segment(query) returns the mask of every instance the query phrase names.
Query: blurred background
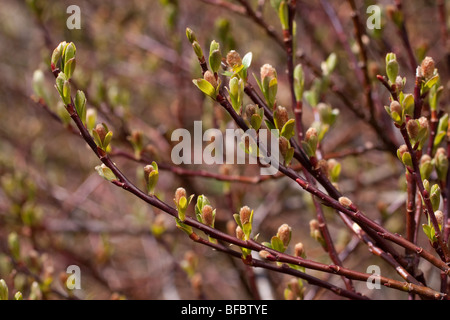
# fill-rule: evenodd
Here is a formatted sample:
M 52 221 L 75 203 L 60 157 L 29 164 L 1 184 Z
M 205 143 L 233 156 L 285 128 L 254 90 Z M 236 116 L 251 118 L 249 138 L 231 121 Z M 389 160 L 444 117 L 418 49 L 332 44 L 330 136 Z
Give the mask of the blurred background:
M 201 70 L 185 33 L 186 27 L 193 28 L 206 55 L 213 38 L 220 43 L 222 56 L 233 48 L 242 55 L 250 51 L 253 55 L 249 80 L 257 87 L 251 73 L 258 75 L 261 66 L 267 62 L 276 68 L 279 76 L 278 104 L 289 106 L 290 97 L 285 70 L 285 54 L 282 47 L 248 16 L 239 1 L 165 0 L 95 1 L 27 1 L 3 0 L 0 19 L 0 276 L 9 285 L 10 297 L 20 290 L 25 298 L 50 299 L 284 299 L 284 291 L 292 277 L 248 268 L 238 260 L 192 242 L 176 227 L 173 219 L 99 177 L 94 168 L 100 162 L 72 128 L 55 87 L 49 63 L 52 51 L 61 41 L 74 42 L 77 48 L 77 65 L 73 82 L 87 94 L 88 104 L 114 133 L 113 146 L 124 153 L 111 156 L 117 165 L 139 186 L 143 187 L 142 164 L 123 155 L 134 155 L 131 139 L 141 132 L 146 159 L 156 160 L 160 166 L 157 195 L 172 206 L 175 189 L 183 185 L 189 194 L 206 195 L 217 210 L 217 228 L 226 231 L 241 206 L 246 205 L 255 210 L 255 233 L 260 241 L 268 241 L 282 223 L 292 226 L 292 245 L 302 242 L 310 259 L 330 264 L 329 256 L 310 235 L 309 222 L 316 215 L 310 197 L 287 178 L 258 180 L 258 166 L 229 166 L 184 165 L 179 168 L 250 177 L 255 181 L 229 183 L 209 178 L 176 172 L 170 158 L 172 131 L 178 128 L 192 130 L 194 121 L 202 119 L 204 128 L 234 128 L 231 120 L 221 108 L 205 97 L 191 82 L 201 76 Z M 305 63 L 306 87 L 310 87 L 317 76 L 317 67 L 333 52 L 338 56 L 338 63 L 332 78 L 335 85 L 320 98 L 339 110 L 339 117 L 322 144 L 323 155 L 337 158 L 342 166 L 340 188 L 367 214 L 393 232 L 404 233 L 405 195 L 404 170 L 389 147 L 380 138 L 370 125 L 358 118 L 348 103 L 365 112 L 364 89 L 356 77 L 353 57 L 358 57 L 350 6 L 346 1 L 297 1 L 297 63 Z M 395 1 L 355 1 L 361 21 L 366 22 L 368 5 L 377 4 L 381 9 L 382 30 L 368 30 L 365 36 L 373 94 L 379 102 L 379 112 L 388 101 L 386 90 L 376 80 L 376 74 L 384 74 L 384 56 L 391 51 L 397 53 L 401 75 L 407 78 L 405 91 L 412 92 L 414 77 L 400 36 L 389 14 Z M 426 56 L 433 56 L 445 87 L 448 80 L 447 54 L 436 1 L 419 0 L 403 2 L 403 11 L 411 44 L 418 62 Z M 324 208 L 337 250 L 346 257 L 344 266 L 363 272 L 371 265 L 379 265 L 383 275 L 399 278 L 392 268 L 370 253 L 365 245 L 359 244 L 333 211 Z M 269 1 L 248 1 L 281 38 L 280 22 Z M 407 295 L 390 289 L 368 290 L 365 283 L 355 283 L 359 291 L 373 298 L 404 299 Z M 81 290 L 67 290 L 67 266 L 79 266 L 81 271 Z M 70 30 L 66 27 L 68 5 L 77 4 L 81 11 L 81 28 Z M 335 299 L 340 297 L 305 284 L 305 299 Z M 310 274 L 343 286 L 341 278 L 306 270 Z M 420 268 L 430 274 L 429 284 L 439 283 L 439 277 L 426 262 Z M 32 83 L 43 76 L 43 100 L 38 99 Z M 313 121 L 312 109 L 305 104 L 305 126 Z M 445 89 L 441 100 L 446 109 L 447 94 Z M 384 122 L 381 111 L 375 122 Z M 385 128 L 396 142 L 392 128 Z M 421 234 L 424 247 L 430 247 Z M 347 101 L 335 93 L 342 92 Z

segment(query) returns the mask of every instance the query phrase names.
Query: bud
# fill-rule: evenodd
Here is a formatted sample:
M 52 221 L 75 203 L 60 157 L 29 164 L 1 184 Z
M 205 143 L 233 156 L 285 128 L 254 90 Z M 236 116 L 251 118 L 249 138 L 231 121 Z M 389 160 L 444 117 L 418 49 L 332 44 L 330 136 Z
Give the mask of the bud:
M 389 107 L 389 113 L 392 119 L 399 125 L 403 123 L 403 111 L 402 107 L 398 101 L 394 100 L 395 101 L 392 101 Z
M 340 197 L 338 200 L 341 205 L 347 208 L 350 208 L 351 207 L 353 203 L 352 202 L 349 198 L 345 197 Z
M 31 286 L 30 296 L 29 299 L 32 300 L 42 300 L 42 292 L 39 286 L 38 282 L 34 281 L 33 282 Z
M 239 94 L 239 79 L 236 77 L 232 77 L 229 82 L 230 94 L 230 96 L 237 97 Z
M 245 236 L 243 231 L 240 226 L 237 226 L 235 231 L 236 235 L 237 238 L 241 240 L 245 240 Z
M 109 130 L 105 123 L 101 124 L 97 124 L 96 128 L 92 130 L 92 133 L 94 140 L 98 147 L 105 151 L 106 151 L 111 141 L 113 134 L 113 132 Z
M 226 60 L 228 65 L 232 67 L 232 68 L 240 66 L 242 64 L 242 60 L 239 54 L 239 53 L 234 50 L 231 50 L 227 55 Z
M 95 169 L 100 176 L 108 181 L 113 181 L 117 180 L 117 178 L 111 169 L 104 164 L 103 163 L 100 165 L 95 167 Z
M 386 73 L 391 84 L 395 83 L 398 75 L 399 67 L 398 63 L 396 59 L 396 55 L 393 53 L 388 53 L 386 56 Z
M 98 135 L 101 141 L 103 141 L 105 138 L 107 133 L 105 127 L 101 124 L 97 124 L 95 129 L 94 129 L 95 131 Z
M 328 104 L 321 102 L 317 104 L 317 109 L 319 113 L 322 123 L 331 126 L 335 123 L 336 119 L 339 114 L 339 110 L 337 109 L 332 109 L 332 107 Z
M 295 67 L 293 77 L 294 75 L 294 94 L 295 92 L 296 101 L 302 101 L 303 94 L 304 88 L 304 74 L 303 69 L 301 64 L 299 64 Z
M 427 57 L 422 61 L 421 66 L 421 72 L 424 78 L 426 79 L 430 79 L 434 75 L 435 65 L 433 58 L 429 57 Z
M 317 138 L 317 130 L 314 128 L 312 127 L 308 129 L 305 135 L 307 141 L 309 141 L 309 140 Z
M 409 120 L 411 121 L 408 121 L 406 126 L 408 134 L 410 138 L 410 139 L 415 140 L 417 137 L 419 133 L 419 125 L 418 121 L 413 120 Z
M 246 116 L 248 121 L 250 121 L 253 115 L 257 113 L 257 109 L 255 105 L 251 104 L 250 104 L 246 106 L 245 111 Z
M 210 205 L 205 205 L 202 210 L 202 214 L 201 212 L 203 223 L 209 226 L 213 226 L 214 222 L 214 218 L 213 209 Z
M 61 98 L 65 105 L 69 105 L 71 102 L 71 89 L 70 84 L 67 77 L 64 73 L 60 72 L 57 77 L 55 81 L 56 81 L 56 87 L 59 93 Z
M 66 66 L 69 61 L 75 57 L 76 49 L 76 48 L 73 42 L 71 42 L 66 44 L 63 50 L 62 55 L 64 67 L 64 71 L 66 74 Z
M 426 129 L 427 131 L 429 126 L 428 122 L 428 119 L 425 117 L 423 116 L 418 119 L 419 125 L 421 130 Z
M 315 156 L 317 148 L 318 142 L 317 130 L 315 128 L 311 127 L 306 131 L 305 136 L 305 141 L 302 141 L 302 144 L 305 150 L 309 157 L 311 157 Z
M 86 101 L 87 103 L 86 97 L 83 91 L 79 90 L 78 90 L 76 94 L 75 101 L 74 100 L 76 110 L 79 117 L 82 121 L 83 124 L 86 125 L 86 111 L 87 113 L 86 106 Z
M 202 49 L 200 45 L 197 41 L 193 41 L 192 46 L 194 51 L 196 55 L 199 60 L 203 59 L 204 57 Z
M 62 54 L 63 50 L 66 45 L 66 44 L 65 40 L 64 42 L 61 42 L 54 50 L 51 57 L 51 67 L 53 72 L 57 67 L 58 66 L 56 66 L 59 60 L 62 56 Z
M 146 165 L 144 168 L 145 178 L 147 186 L 148 193 L 153 196 L 158 181 L 159 175 L 158 167 L 156 163 L 157 162 L 152 162 L 152 164 L 150 165 Z
M 204 74 L 204 79 L 210 83 L 214 88 L 216 88 L 218 84 L 216 79 L 214 75 L 211 71 L 207 70 Z
M 289 142 L 285 137 L 281 136 L 279 138 L 279 146 L 280 152 L 283 157 L 285 157 L 287 153 L 290 146 Z
M 397 92 L 401 92 L 404 89 L 405 81 L 401 76 L 397 76 L 395 83 L 396 88 Z
M 300 242 L 296 244 L 294 248 L 294 255 L 297 257 L 304 257 L 305 253 L 304 251 L 304 247 L 303 243 Z
M 310 220 L 309 224 L 310 228 L 310 232 L 312 236 L 316 230 L 319 230 L 319 224 L 318 220 L 314 219 L 313 219 L 311 220 Z
M 266 259 L 271 255 L 268 251 L 264 250 L 260 250 L 262 251 L 259 251 L 259 256 L 264 259 Z
M 195 34 L 192 29 L 188 28 L 186 28 L 186 35 L 188 40 L 192 45 L 194 41 L 197 41 L 197 39 L 195 35 Z
M 331 181 L 333 182 L 337 182 L 339 178 L 341 170 L 341 164 L 337 161 L 334 159 L 330 159 L 326 162 L 328 162 L 328 171 L 330 178 Z
M 449 163 L 448 164 L 448 159 L 445 148 L 438 148 L 435 155 L 434 160 L 436 171 L 438 178 L 441 181 L 446 181 Z
M 278 105 L 274 112 L 274 122 L 277 129 L 281 130 L 285 124 L 289 119 L 289 116 L 287 111 L 285 107 L 279 106 Z
M 250 222 L 251 218 L 251 209 L 247 206 L 245 206 L 240 209 L 239 217 L 240 215 L 240 220 L 242 224 L 243 225 Z
M 218 43 L 214 40 L 213 40 L 210 45 L 209 65 L 213 73 L 217 73 L 219 71 L 221 64 L 222 56 L 221 56 L 219 43 Z
M 424 154 L 421 158 L 419 168 L 420 166 L 420 171 L 422 180 L 425 179 L 429 179 L 433 169 L 433 165 L 431 157 L 427 154 Z
M 229 93 L 232 106 L 235 111 L 240 114 L 244 92 L 244 84 L 243 80 L 238 78 L 239 77 L 232 77 L 229 82 Z
M 186 190 L 184 188 L 180 187 L 176 189 L 175 196 L 174 200 L 177 205 L 182 197 L 186 198 Z
M 406 166 L 412 167 L 412 160 L 411 155 L 408 150 L 407 146 L 404 144 L 400 146 L 397 151 L 397 155 L 400 161 Z
M 8 286 L 7 285 L 4 279 L 0 279 L 0 300 L 8 300 L 9 294 Z
M 18 234 L 15 232 L 11 232 L 8 236 L 8 246 L 10 251 L 12 255 L 15 260 L 20 260 L 20 243 Z
M 19 291 L 14 295 L 14 299 L 17 300 L 23 300 L 23 296 L 21 292 Z
M 289 243 L 291 238 L 291 228 L 288 224 L 284 224 L 280 226 L 277 233 L 277 237 L 281 240 L 285 248 L 286 247 L 290 244 Z
M 434 184 L 431 188 L 430 193 L 430 202 L 431 200 L 433 210 L 436 211 L 439 209 L 441 193 L 441 190 L 438 184 Z
M 434 214 L 435 214 L 436 219 L 440 227 L 442 228 L 442 227 L 444 223 L 444 216 L 442 211 L 441 210 L 437 210 Z
M 89 132 L 90 132 L 94 129 L 96 121 L 97 121 L 97 112 L 96 110 L 92 108 L 88 108 L 86 112 L 86 126 Z
M 263 82 L 265 78 L 271 78 L 276 77 L 276 70 L 269 64 L 265 64 L 261 67 L 260 71 L 261 81 Z

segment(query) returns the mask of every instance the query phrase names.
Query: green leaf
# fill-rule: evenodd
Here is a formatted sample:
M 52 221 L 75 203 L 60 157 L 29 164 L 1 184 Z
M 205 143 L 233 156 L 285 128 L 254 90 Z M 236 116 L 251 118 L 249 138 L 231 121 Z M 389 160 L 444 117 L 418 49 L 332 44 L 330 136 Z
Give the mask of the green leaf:
M 250 67 L 252 60 L 252 52 L 248 52 L 243 58 L 242 60 L 242 64 L 246 70 L 247 69 Z
M 334 70 L 337 64 L 337 56 L 333 51 L 327 58 L 325 62 L 325 66 L 324 75 L 327 76 L 331 74 Z
M 114 181 L 118 179 L 110 168 L 103 164 L 102 165 L 96 166 L 95 169 L 100 176 L 108 181 Z
M 405 152 L 402 156 L 402 161 L 405 166 L 411 167 L 413 166 L 412 161 L 411 154 L 409 152 Z
M 318 95 L 316 90 L 312 89 L 313 90 L 308 90 L 304 92 L 304 96 L 309 105 L 314 108 L 315 107 L 317 106 L 318 102 Z
M 252 230 L 252 223 L 250 222 L 244 224 L 242 229 L 246 238 L 246 239 L 250 239 L 250 235 Z
M 291 162 L 294 156 L 294 151 L 295 151 L 293 147 L 291 147 L 286 151 L 286 155 L 284 157 L 285 164 L 288 166 Z
M 402 107 L 404 111 L 405 116 L 406 114 L 412 117 L 413 117 L 414 113 L 414 98 L 412 94 L 406 94 L 403 99 L 404 100 L 399 100 L 402 101 Z
M 113 135 L 113 132 L 112 131 L 108 131 L 103 142 L 103 148 L 106 152 L 106 150 L 110 143 Z
M 215 50 L 210 53 L 209 60 L 210 67 L 213 73 L 217 73 L 219 70 L 221 66 L 221 61 L 222 57 L 219 49 Z
M 72 76 L 74 72 L 76 65 L 76 60 L 77 59 L 73 58 L 69 60 L 68 60 L 65 65 L 64 68 L 64 72 L 66 75 L 69 80 Z
M 63 86 L 62 95 L 62 99 L 65 105 L 69 105 L 71 102 L 71 89 L 69 81 L 64 81 Z
M 61 42 L 54 50 L 51 57 L 51 61 L 52 67 L 57 68 L 57 64 L 62 55 L 63 50 L 66 44 L 66 42 Z
M 271 239 L 271 245 L 273 249 L 280 252 L 284 252 L 285 249 L 283 244 L 280 238 L 276 236 L 273 236 Z
M 296 99 L 297 102 L 301 101 L 303 97 L 304 83 L 304 74 L 303 69 L 301 64 L 299 64 L 295 67 L 294 72 L 294 91 Z
M 310 157 L 315 156 L 315 152 L 311 147 L 306 141 L 301 141 L 302 148 L 303 148 L 306 154 Z
M 69 60 L 75 57 L 76 49 L 76 48 L 73 42 L 67 43 L 63 50 L 62 54 L 63 58 L 64 62 L 63 60 L 64 70 L 66 65 Z M 64 71 L 65 73 L 65 70 Z
M 176 226 L 190 236 L 193 232 L 192 227 L 189 226 L 183 223 L 180 219 L 176 218 Z
M 253 76 L 256 81 L 259 88 L 262 93 L 264 93 L 264 91 L 265 91 L 263 86 L 262 85 L 262 84 L 258 78 L 255 74 L 256 73 L 252 73 Z
M 217 96 L 216 90 L 211 83 L 210 83 L 204 79 L 194 79 L 193 82 L 203 93 L 209 96 L 213 99 L 215 100 Z
M 289 140 L 291 138 L 295 135 L 295 120 L 293 119 L 289 119 L 285 124 L 281 130 L 281 136 L 283 136 L 287 139 Z
M 278 13 L 281 24 L 283 30 L 288 30 L 289 28 L 289 19 L 288 6 L 286 2 L 287 1 L 282 1 L 279 6 L 278 11 Z
M 433 242 L 436 240 L 435 237 L 435 231 L 433 227 L 429 225 L 423 224 L 422 226 L 425 234 L 430 241 Z
M 428 89 L 430 89 L 435 85 L 438 83 L 439 79 L 439 75 L 438 74 L 434 76 L 425 82 L 424 87 Z
M 96 130 L 92 130 L 92 134 L 94 141 L 98 147 L 102 148 L 103 146 L 103 144 L 97 131 Z
M 330 178 L 332 182 L 337 182 L 340 175 L 341 169 L 341 165 L 340 163 L 336 163 L 336 164 L 332 169 L 330 173 Z
M 275 103 L 275 99 L 276 99 L 278 85 L 277 78 L 275 78 L 275 77 L 271 79 L 268 86 L 267 97 L 269 105 L 269 107 L 273 107 Z M 268 77 L 264 78 L 267 79 L 267 78 Z
M 258 114 L 253 114 L 250 120 L 251 127 L 256 130 L 258 130 L 260 128 L 262 121 L 262 119 L 260 115 Z
M 240 215 L 238 214 L 233 214 L 233 217 L 236 222 L 241 229 L 243 229 L 243 226 L 240 219 Z
M 75 102 L 74 100 L 76 110 L 79 117 L 82 121 L 85 126 L 86 124 L 86 111 L 87 113 L 86 107 L 86 103 L 87 101 L 84 92 L 80 90 L 78 90 L 75 97 Z
M 390 82 L 394 84 L 398 75 L 399 67 L 398 63 L 396 60 L 392 60 L 388 62 L 386 66 L 386 72 Z
M 436 147 L 441 143 L 443 139 L 446 136 L 446 132 L 444 131 L 440 131 L 442 132 L 437 133 L 435 137 L 435 139 L 433 145 L 435 147 Z
M 262 242 L 262 245 L 268 248 L 273 249 L 271 243 L 267 242 Z

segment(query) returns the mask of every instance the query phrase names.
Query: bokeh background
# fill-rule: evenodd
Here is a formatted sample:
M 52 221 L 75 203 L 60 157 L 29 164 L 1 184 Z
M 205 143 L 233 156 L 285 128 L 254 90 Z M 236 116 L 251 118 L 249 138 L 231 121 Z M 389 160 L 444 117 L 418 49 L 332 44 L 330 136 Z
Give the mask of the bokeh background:
M 167 0 L 95 1 L 27 1 L 3 0 L 0 12 L 0 276 L 8 283 L 11 298 L 19 289 L 25 298 L 60 299 L 74 298 L 87 299 L 284 299 L 283 292 L 292 277 L 245 267 L 240 261 L 194 243 L 175 227 L 175 220 L 100 178 L 93 168 L 100 163 L 83 141 L 72 131 L 56 90 L 49 64 L 52 51 L 60 41 L 73 41 L 77 48 L 77 66 L 73 82 L 88 95 L 88 107 L 96 110 L 100 120 L 106 122 L 114 132 L 113 145 L 131 154 L 133 150 L 129 140 L 133 132 L 142 131 L 148 157 L 170 168 L 171 132 L 179 127 L 192 130 L 194 121 L 202 119 L 204 127 L 233 128 L 230 119 L 220 107 L 204 97 L 191 82 L 202 74 L 191 47 L 185 36 L 186 26 L 194 30 L 205 52 L 213 39 L 221 43 L 222 55 L 234 48 L 241 54 L 253 52 L 251 71 L 257 74 L 265 62 L 277 68 L 279 78 L 278 103 L 288 105 L 290 101 L 285 72 L 285 55 L 282 48 L 249 18 L 219 4 L 227 2 L 233 8 L 242 8 L 236 1 Z M 368 149 L 360 154 L 339 157 L 342 167 L 340 186 L 366 213 L 394 232 L 404 233 L 405 193 L 402 167 L 391 151 L 387 150 L 371 127 L 362 121 L 330 90 L 322 99 L 341 111 L 337 122 L 323 142 L 323 154 L 337 154 L 358 148 Z M 309 220 L 316 218 L 310 197 L 286 178 L 273 179 L 256 183 L 229 183 L 207 178 L 178 174 L 162 168 L 157 189 L 158 196 L 171 204 L 175 188 L 182 186 L 191 194 L 205 194 L 217 210 L 217 228 L 224 230 L 242 205 L 254 208 L 259 239 L 267 242 L 283 222 L 292 226 L 292 243 L 303 242 L 309 258 L 330 264 L 329 257 L 309 235 Z M 333 82 L 357 107 L 364 108 L 363 86 L 355 78 L 354 67 L 348 49 L 357 54 L 350 8 L 346 1 L 330 1 L 349 43 L 345 48 L 321 1 L 297 1 L 297 54 L 318 67 L 333 51 L 339 58 Z M 448 75 L 446 60 L 448 49 L 443 45 L 436 1 L 404 1 L 403 8 L 412 46 L 419 61 L 427 55 L 434 57 L 445 88 L 442 100 L 445 107 Z M 384 74 L 384 57 L 387 52 L 396 52 L 400 63 L 400 73 L 407 78 L 407 92 L 412 90 L 414 75 L 408 68 L 407 56 L 397 31 L 387 14 L 394 1 L 380 1 L 382 30 L 369 31 L 365 39 L 368 48 L 369 68 L 375 96 L 386 105 L 388 101 L 386 91 L 375 79 L 376 74 Z M 343 265 L 364 272 L 370 264 L 380 266 L 382 273 L 397 279 L 396 273 L 356 241 L 332 211 L 325 211 L 338 251 L 349 254 Z M 219 172 L 226 170 L 235 175 L 258 177 L 258 167 L 237 165 L 231 167 L 186 165 L 186 169 Z M 142 164 L 120 156 L 112 157 L 118 166 L 142 187 Z M 249 1 L 254 8 L 260 7 L 265 21 L 281 36 L 279 21 L 268 1 Z M 359 291 L 373 298 L 404 299 L 408 296 L 390 289 L 368 290 L 365 283 L 355 283 Z M 69 265 L 80 266 L 82 290 L 65 289 L 66 270 Z M 69 30 L 66 26 L 67 6 L 77 4 L 81 10 L 81 30 Z M 45 81 L 44 104 L 39 102 L 33 89 L 33 76 L 36 70 L 42 71 Z M 340 297 L 305 284 L 305 297 L 309 299 L 335 299 Z M 362 22 L 367 18 L 366 8 L 375 1 L 356 1 Z M 424 262 L 420 267 L 429 274 L 430 284 L 438 283 L 440 277 Z M 15 257 L 8 244 L 15 235 L 20 243 L 20 255 Z M 307 271 L 316 276 L 343 285 L 339 277 Z M 316 78 L 313 69 L 305 66 L 307 88 Z M 312 123 L 312 111 L 305 105 L 305 124 Z M 255 293 L 248 279 L 253 279 L 260 291 Z M 423 235 L 419 236 L 425 247 L 429 247 Z M 37 282 L 41 290 L 33 289 L 32 282 Z

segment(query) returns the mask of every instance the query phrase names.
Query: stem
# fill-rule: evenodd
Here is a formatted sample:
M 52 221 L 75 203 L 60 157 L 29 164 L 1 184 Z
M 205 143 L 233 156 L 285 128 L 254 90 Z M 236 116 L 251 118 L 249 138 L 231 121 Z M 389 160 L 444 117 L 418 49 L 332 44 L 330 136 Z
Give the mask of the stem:
M 400 128 L 401 133 L 412 159 L 413 169 L 411 173 L 415 180 L 419 191 L 425 204 L 425 208 L 431 220 L 436 232 L 435 235 L 439 246 L 440 247 L 436 248 L 438 253 L 440 254 L 443 261 L 448 262 L 449 260 L 449 250 L 446 243 L 443 241 L 438 222 L 437 221 L 428 192 L 425 189 L 421 178 L 419 166 L 416 153 L 411 145 L 405 123 Z
M 300 266 L 325 272 L 339 274 L 355 280 L 367 281 L 372 275 L 351 270 L 334 265 L 327 265 L 297 257 L 293 257 L 276 251 L 256 242 L 252 240 L 245 241 L 241 240 L 201 223 L 189 216 L 182 222 L 187 225 L 202 231 L 210 237 L 252 250 L 257 251 L 265 250 L 272 254 L 277 261 L 295 264 Z M 178 217 L 178 213 L 176 209 L 170 206 L 154 196 L 143 192 L 128 180 L 128 179 L 116 166 L 106 153 L 97 147 L 94 141 L 78 116 L 72 103 L 66 106 L 71 117 L 75 123 L 86 142 L 98 157 L 115 175 L 119 179 L 112 182 L 116 185 L 133 194 L 142 200 L 176 218 Z M 435 299 L 442 299 L 448 297 L 429 288 L 409 283 L 406 283 L 379 276 L 380 282 L 386 286 L 405 291 L 412 292 Z M 450 272 L 450 267 L 443 263 L 442 271 Z M 190 238 L 195 241 L 199 238 L 195 233 L 192 233 Z M 387 232 L 387 236 L 395 238 L 395 235 L 391 235 Z M 288 268 L 284 267 L 287 272 L 293 272 Z M 351 215 L 358 216 L 358 213 L 350 213 Z M 421 254 L 427 255 L 424 250 Z M 321 193 L 316 188 L 316 193 Z M 380 226 L 378 230 L 384 230 Z M 281 270 L 278 268 L 271 270 Z M 206 242 L 211 245 L 210 241 Z M 330 197 L 324 194 L 325 197 Z M 371 222 L 375 225 L 378 224 Z M 351 211 L 346 209 L 345 211 Z M 370 222 L 372 221 L 366 218 Z

